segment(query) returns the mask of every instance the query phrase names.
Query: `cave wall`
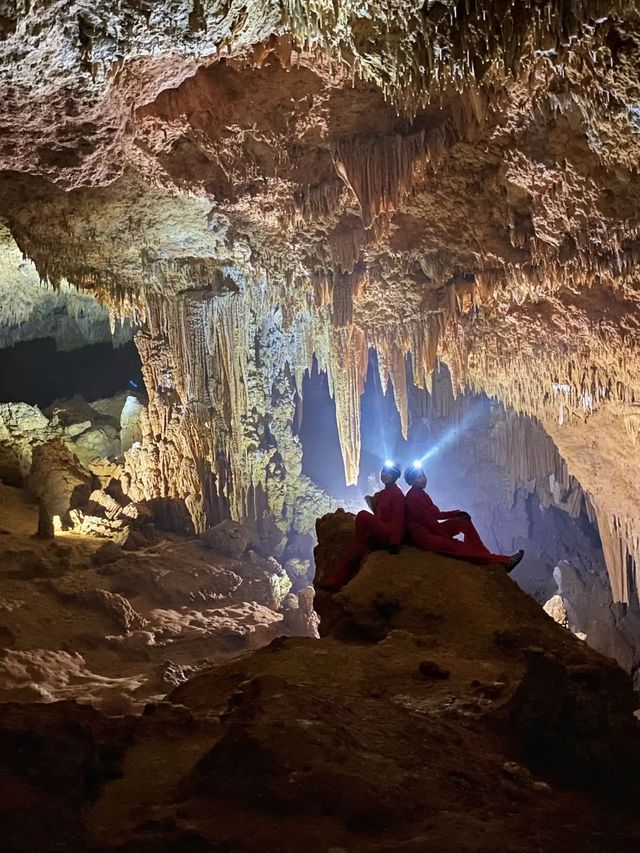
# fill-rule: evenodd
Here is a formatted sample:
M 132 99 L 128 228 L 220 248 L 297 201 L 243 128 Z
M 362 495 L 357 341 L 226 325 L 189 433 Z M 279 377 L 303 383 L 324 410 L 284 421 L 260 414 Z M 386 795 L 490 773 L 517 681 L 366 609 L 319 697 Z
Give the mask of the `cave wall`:
M 258 521 L 268 515 L 283 534 L 312 533 L 316 517 L 331 509 L 332 500 L 302 474 L 302 447 L 293 427 L 296 413 L 295 351 L 300 329 L 295 322 L 287 327 L 280 306 L 258 301 L 259 288 L 229 279 L 234 289 L 223 296 L 190 292 L 170 302 L 163 299 L 155 301 L 149 313 L 149 322 L 136 336 L 149 395 L 148 420 L 144 443 L 127 454 L 126 467 L 130 481 L 129 492 L 134 499 L 169 497 L 185 501 L 197 532 L 229 515 Z
M 404 433 L 410 424 L 406 361 L 410 353 L 415 385 L 428 389 L 438 356 L 450 366 L 455 390 L 483 391 L 542 423 L 567 464 L 557 481 L 578 477 L 601 530 L 614 596 L 626 603 L 638 588 L 638 399 L 640 186 L 639 182 L 640 22 L 636 5 L 620 2 L 428 4 L 296 2 L 243 3 L 109 4 L 91 12 L 65 0 L 46 5 L 16 3 L 1 21 L 0 80 L 5 84 L 0 139 L 0 220 L 42 279 L 56 289 L 67 281 L 106 302 L 112 318 L 129 318 L 137 327 L 150 403 L 143 450 L 128 458 L 131 487 L 141 494 L 184 498 L 198 529 L 225 513 L 270 512 L 280 525 L 301 514 L 299 448 L 289 434 L 295 396 L 315 356 L 334 394 L 346 482 L 355 482 L 360 459 L 360 403 L 371 348 L 377 352 L 381 386 L 392 385 Z
M 395 446 L 406 459 L 424 455 L 430 493 L 443 509 L 460 507 L 470 512 L 476 526 L 490 549 L 497 553 L 511 553 L 523 547 L 526 557 L 511 575 L 518 584 L 540 602 L 551 615 L 602 653 L 613 658 L 636 676 L 640 657 L 640 608 L 631 573 L 629 601 L 621 602 L 607 570 L 608 529 L 603 532 L 589 492 L 570 471 L 556 444 L 540 421 L 513 411 L 483 395 L 464 394 L 454 398 L 449 371 L 442 365 L 434 375 L 432 394 L 411 388 L 409 443 L 401 442 Z

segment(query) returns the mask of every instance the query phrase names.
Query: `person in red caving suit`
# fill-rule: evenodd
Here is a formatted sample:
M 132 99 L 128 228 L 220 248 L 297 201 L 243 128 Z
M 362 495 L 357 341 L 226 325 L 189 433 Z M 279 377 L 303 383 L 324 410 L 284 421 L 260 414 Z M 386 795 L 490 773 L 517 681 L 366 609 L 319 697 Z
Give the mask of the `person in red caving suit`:
M 510 556 L 493 554 L 486 548 L 472 522 L 469 514 L 461 510 L 441 511 L 426 492 L 427 478 L 421 463 L 415 463 L 406 469 L 404 477 L 410 488 L 405 498 L 406 512 L 406 526 L 409 539 L 414 546 L 420 549 L 463 559 L 482 565 L 497 563 L 505 566 L 506 572 L 511 572 L 521 560 L 524 554 L 523 549 Z M 464 542 L 454 538 L 459 534 L 464 535 Z
M 354 540 L 344 554 L 335 571 L 322 588 L 331 591 L 336 591 L 346 584 L 357 573 L 361 560 L 372 550 L 387 548 L 390 554 L 397 554 L 404 539 L 405 527 L 405 496 L 397 485 L 397 481 L 401 473 L 401 467 L 392 462 L 385 462 L 380 478 L 385 487 L 371 497 L 365 498 L 373 512 L 362 511 L 357 514 L 355 522 L 355 533 Z

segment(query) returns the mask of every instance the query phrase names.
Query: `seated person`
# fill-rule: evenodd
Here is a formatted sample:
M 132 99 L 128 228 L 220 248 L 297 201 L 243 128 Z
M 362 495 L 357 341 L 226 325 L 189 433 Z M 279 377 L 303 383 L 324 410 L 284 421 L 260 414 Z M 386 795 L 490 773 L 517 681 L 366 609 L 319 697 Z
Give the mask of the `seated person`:
M 486 548 L 472 522 L 469 514 L 461 510 L 442 511 L 434 503 L 426 492 L 427 478 L 421 463 L 415 463 L 406 469 L 404 477 L 410 488 L 406 496 L 406 523 L 409 540 L 417 548 L 464 559 L 483 565 L 497 563 L 505 566 L 507 572 L 511 572 L 521 560 L 524 554 L 523 549 L 510 556 L 493 554 Z M 464 541 L 453 538 L 459 534 L 463 534 Z
M 336 591 L 346 584 L 357 573 L 360 562 L 371 550 L 387 548 L 391 554 L 397 554 L 404 537 L 405 525 L 405 500 L 404 495 L 396 483 L 401 473 L 400 467 L 392 462 L 386 462 L 379 476 L 385 488 L 365 499 L 373 512 L 361 511 L 356 515 L 354 540 L 343 556 L 334 573 L 322 588 L 332 591 Z

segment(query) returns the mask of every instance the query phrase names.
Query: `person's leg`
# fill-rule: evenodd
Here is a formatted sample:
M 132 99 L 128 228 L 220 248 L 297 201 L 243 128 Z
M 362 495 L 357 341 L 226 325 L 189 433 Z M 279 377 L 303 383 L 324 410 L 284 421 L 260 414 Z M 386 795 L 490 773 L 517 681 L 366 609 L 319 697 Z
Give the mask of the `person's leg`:
M 429 551 L 466 560 L 483 565 L 494 563 L 507 564 L 510 558 L 503 555 L 495 555 L 481 549 L 473 548 L 470 544 L 445 536 L 435 535 L 425 528 L 411 530 L 411 537 L 414 545 L 424 551 Z
M 370 516 L 366 523 L 366 531 L 367 553 L 372 550 L 380 549 L 389 547 L 390 541 L 390 531 L 389 526 L 374 516 Z
M 385 527 L 374 515 L 366 511 L 362 511 L 357 514 L 355 522 L 355 533 L 354 540 L 344 553 L 335 571 L 327 581 L 326 586 L 331 589 L 339 589 L 347 583 L 357 572 L 359 562 L 367 555 L 372 548 L 379 547 L 380 538 L 384 537 Z
M 355 524 L 355 546 L 359 556 L 365 556 L 369 549 L 369 541 L 377 520 L 373 514 L 363 510 L 356 515 Z
M 475 550 L 484 553 L 489 554 L 490 552 L 483 542 L 472 521 L 463 517 L 448 519 L 439 523 L 439 525 L 448 536 L 453 537 L 459 534 L 464 535 L 464 541 Z

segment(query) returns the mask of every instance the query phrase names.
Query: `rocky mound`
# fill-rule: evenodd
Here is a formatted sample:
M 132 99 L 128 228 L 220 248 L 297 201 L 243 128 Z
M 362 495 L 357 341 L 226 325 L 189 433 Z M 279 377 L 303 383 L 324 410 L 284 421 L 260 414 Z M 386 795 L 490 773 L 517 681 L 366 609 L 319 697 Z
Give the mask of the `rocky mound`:
M 640 740 L 629 679 L 616 664 L 598 655 L 558 625 L 497 568 L 484 569 L 405 548 L 396 558 L 381 552 L 369 557 L 356 579 L 338 595 L 319 601 L 323 639 L 287 638 L 196 675 L 139 718 L 109 718 L 71 703 L 0 708 L 3 766 L 0 778 L 3 827 L 11 851 L 215 851 L 219 853 L 345 853 L 459 853 L 463 851 L 566 851 L 578 853 L 630 853 L 640 845 L 640 822 L 632 809 L 633 782 L 640 755 Z M 318 571 L 321 576 L 349 529 L 349 515 L 326 516 L 319 524 Z
M 317 636 L 317 617 L 313 610 L 313 588 L 301 586 L 295 591 L 283 566 L 247 548 L 231 557 L 196 539 L 177 536 L 162 539 L 154 533 L 133 551 L 96 538 L 65 533 L 51 540 L 34 537 L 39 510 L 27 492 L 0 484 L 0 682 L 0 702 L 50 702 L 67 698 L 90 704 L 111 714 L 140 712 L 148 701 L 158 701 L 191 673 L 222 658 L 266 644 L 281 634 Z M 70 482 L 63 467 L 48 495 L 65 498 L 64 486 Z

